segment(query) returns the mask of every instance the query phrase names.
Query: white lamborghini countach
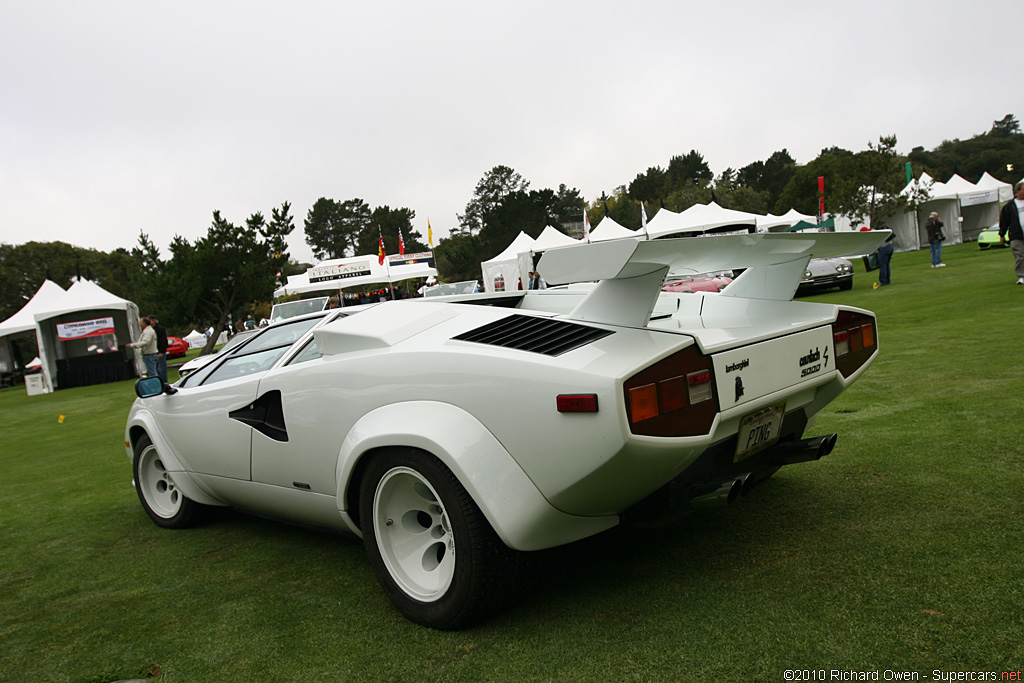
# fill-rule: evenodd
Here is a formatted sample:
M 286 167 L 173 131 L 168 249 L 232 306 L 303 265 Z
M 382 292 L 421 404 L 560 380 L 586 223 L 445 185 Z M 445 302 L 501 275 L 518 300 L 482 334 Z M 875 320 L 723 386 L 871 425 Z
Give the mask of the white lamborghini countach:
M 142 507 L 157 525 L 171 529 L 194 524 L 207 506 L 223 506 L 361 536 L 374 571 L 393 604 L 412 621 L 440 629 L 462 628 L 499 607 L 507 572 L 523 553 L 565 544 L 627 522 L 656 520 L 698 507 L 730 502 L 784 465 L 821 458 L 835 446 L 836 435 L 807 436 L 819 411 L 858 378 L 878 354 L 878 330 L 871 312 L 839 305 L 791 301 L 810 258 L 872 252 L 888 232 L 832 234 L 764 234 L 642 241 L 630 239 L 548 250 L 538 266 L 549 283 L 564 287 L 391 302 L 314 313 L 269 326 L 171 387 L 154 378 L 139 380 L 124 439 Z M 662 293 L 666 276 L 744 269 L 723 292 Z

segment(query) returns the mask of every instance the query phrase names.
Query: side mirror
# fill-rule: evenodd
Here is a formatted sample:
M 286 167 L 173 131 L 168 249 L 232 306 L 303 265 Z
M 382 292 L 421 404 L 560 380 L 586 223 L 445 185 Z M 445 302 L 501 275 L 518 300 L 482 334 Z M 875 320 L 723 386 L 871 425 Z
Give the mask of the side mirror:
M 135 389 L 136 393 L 139 398 L 148 398 L 156 396 L 166 392 L 170 395 L 178 391 L 169 385 L 165 385 L 160 377 L 146 377 L 138 380 L 135 384 Z

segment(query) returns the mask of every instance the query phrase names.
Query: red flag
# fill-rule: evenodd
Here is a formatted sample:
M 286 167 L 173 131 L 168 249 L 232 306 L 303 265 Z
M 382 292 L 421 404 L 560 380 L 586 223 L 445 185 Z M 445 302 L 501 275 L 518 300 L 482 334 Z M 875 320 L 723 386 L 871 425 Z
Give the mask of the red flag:
M 404 243 L 402 235 L 400 228 L 398 233 L 399 241 L 399 255 L 404 255 Z
M 382 234 L 379 227 L 379 249 L 378 253 L 379 265 L 383 265 L 386 257 L 386 254 L 382 236 Z
M 818 194 L 819 202 L 818 219 L 819 223 L 822 221 L 824 213 L 824 177 L 820 175 L 817 179 L 818 183 Z

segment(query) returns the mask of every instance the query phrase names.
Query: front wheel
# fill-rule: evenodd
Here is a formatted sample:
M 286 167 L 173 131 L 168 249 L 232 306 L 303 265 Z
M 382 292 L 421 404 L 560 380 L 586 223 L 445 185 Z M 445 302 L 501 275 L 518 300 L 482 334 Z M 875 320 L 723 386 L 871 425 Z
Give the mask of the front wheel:
M 142 506 L 151 519 L 159 526 L 166 528 L 186 528 L 194 525 L 199 519 L 202 506 L 184 496 L 165 467 L 160 454 L 148 435 L 142 435 L 134 445 L 134 461 L 133 465 L 135 485 Z
M 840 283 L 839 288 L 840 290 L 845 291 L 852 289 L 853 284 L 852 280 Z
M 508 584 L 513 579 L 516 556 L 498 537 L 478 507 L 451 471 L 435 457 L 421 451 L 402 449 L 379 454 L 369 464 L 360 486 L 360 521 L 365 545 L 371 565 L 386 594 L 403 615 L 416 623 L 443 630 L 453 630 L 465 627 L 489 614 L 503 602 Z

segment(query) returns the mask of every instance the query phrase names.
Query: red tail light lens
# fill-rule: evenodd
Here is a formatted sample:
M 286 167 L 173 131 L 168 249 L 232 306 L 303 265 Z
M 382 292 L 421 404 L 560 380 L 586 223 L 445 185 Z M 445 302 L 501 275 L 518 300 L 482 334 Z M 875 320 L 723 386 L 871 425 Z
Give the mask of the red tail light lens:
M 877 349 L 877 341 L 875 331 L 875 320 L 870 316 L 860 313 L 844 311 L 839 314 L 837 321 L 832 325 L 837 368 L 844 377 L 848 377 L 870 359 Z
M 642 370 L 624 383 L 626 410 L 632 433 L 653 436 L 689 436 L 708 433 L 719 408 L 714 393 L 710 358 L 702 356 L 694 345 Z
M 572 413 L 573 412 L 598 412 L 598 403 L 596 394 L 563 394 L 556 397 L 556 404 L 558 412 Z

